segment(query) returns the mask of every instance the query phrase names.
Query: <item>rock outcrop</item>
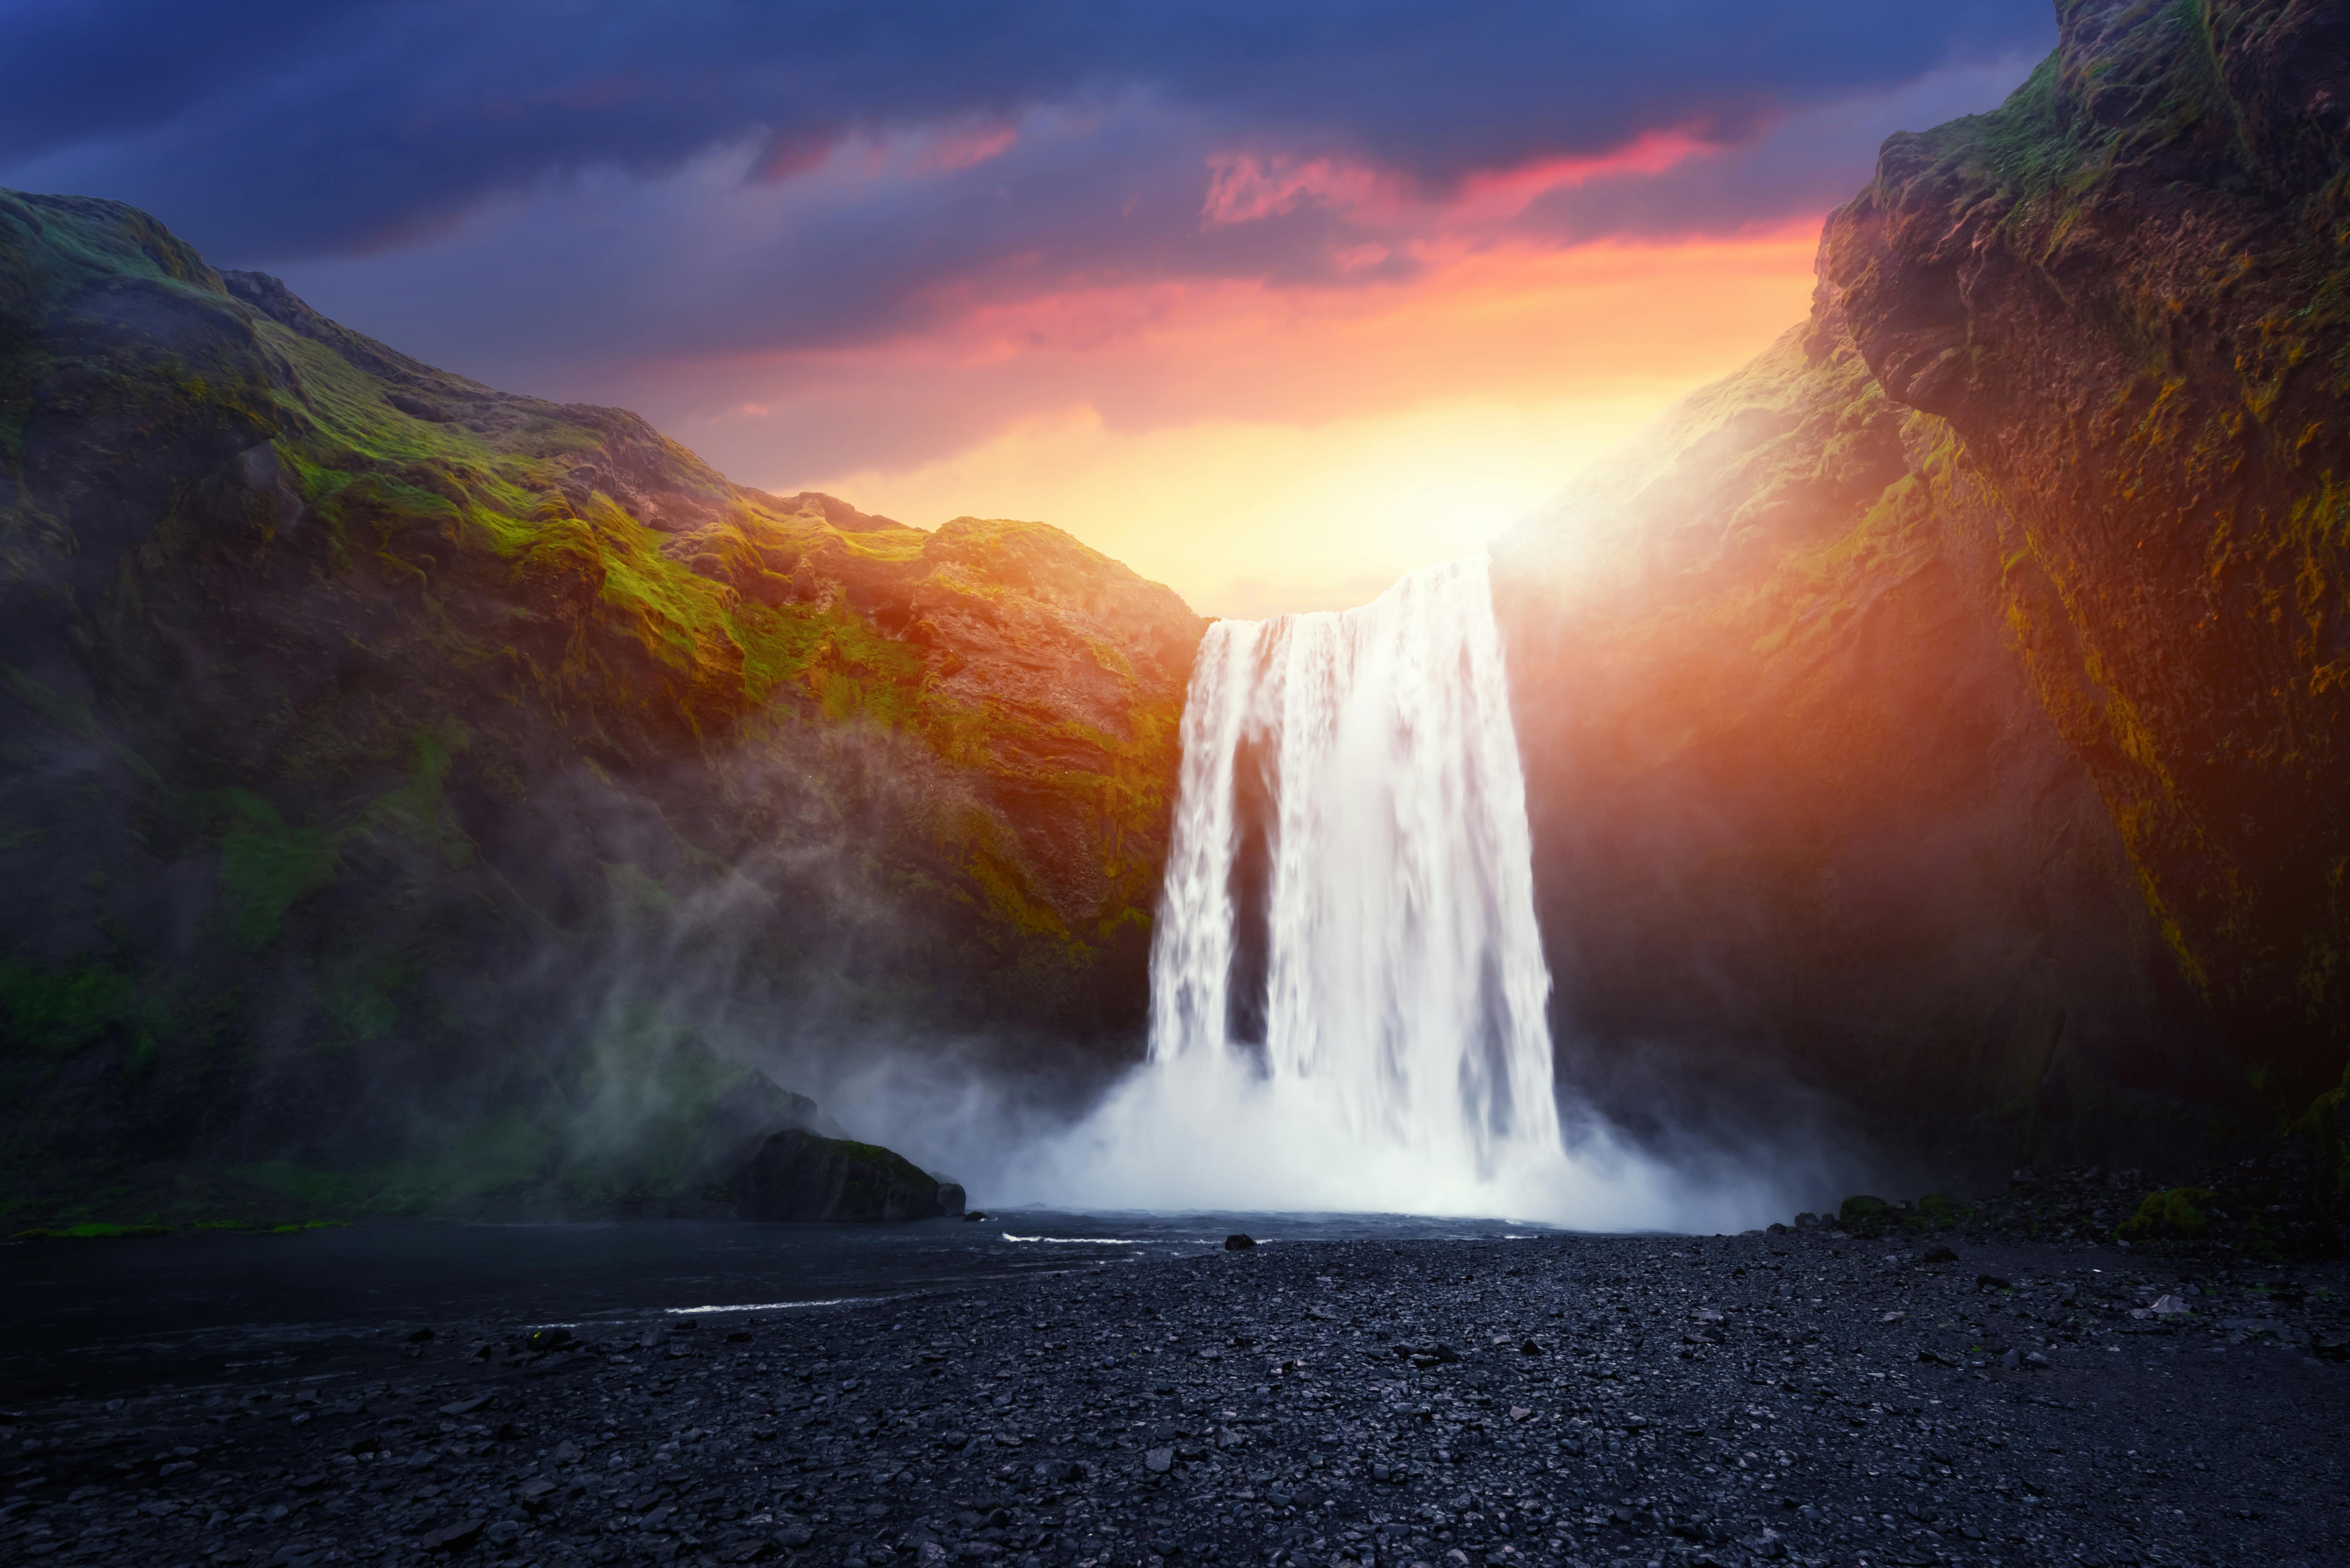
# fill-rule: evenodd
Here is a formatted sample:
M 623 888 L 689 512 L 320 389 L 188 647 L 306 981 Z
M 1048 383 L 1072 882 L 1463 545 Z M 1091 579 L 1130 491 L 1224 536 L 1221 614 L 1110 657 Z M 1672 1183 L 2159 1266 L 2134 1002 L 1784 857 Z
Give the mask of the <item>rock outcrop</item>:
M 2350 16 L 2339 5 L 2219 0 L 2166 7 L 2070 0 L 2059 50 L 2001 110 L 1887 142 L 1873 185 L 1829 223 L 1822 274 L 1888 395 L 1946 421 L 2008 514 L 1997 602 L 2039 696 L 2098 786 L 2176 965 L 2209 1007 L 2240 1067 L 2271 1094 L 2302 1100 L 2341 1074 L 2350 1025 Z
M 2000 505 L 1965 470 L 1946 429 L 1887 400 L 1829 307 L 1734 377 L 1691 397 L 1641 450 L 1496 551 L 1497 606 L 1507 631 L 1564 1069 L 1635 1127 L 1680 1123 L 1708 1098 L 1782 1120 L 1802 1106 L 1755 1095 L 1786 1072 L 1929 1161 L 2114 1136 L 2125 1119 L 2140 1143 L 2171 1136 L 2164 1107 L 2127 1103 L 2150 1078 L 2174 1090 L 2195 1036 L 2172 1022 L 2168 967 L 2094 787 L 2034 698 L 1991 603 Z
M 391 1204 L 566 1179 L 567 1150 L 616 1147 L 645 1122 L 682 1128 L 729 1092 L 727 1075 L 787 1060 L 795 1042 L 983 1031 L 1126 1048 L 1144 1009 L 1146 957 L 1190 659 L 1204 624 L 1172 594 L 1043 524 L 962 518 L 928 533 L 816 493 L 783 498 L 733 485 L 629 412 L 512 396 L 423 365 L 323 318 L 268 276 L 217 271 L 142 213 L 109 202 L 0 193 L 0 1077 L 14 1106 L 0 1158 L 18 1219 L 69 1213 L 98 1188 L 172 1208 L 332 1190 Z
M 877 1222 L 962 1216 L 965 1207 L 963 1188 L 929 1175 L 899 1154 L 879 1146 L 822 1137 L 803 1129 L 788 1129 L 766 1139 L 735 1181 L 743 1217 L 770 1221 Z
M 1690 398 L 1648 443 L 1496 550 L 1538 852 L 1537 879 L 1569 1065 L 1636 1118 L 1707 1060 L 1731 1075 L 1761 1058 L 1871 1120 L 1908 1150 L 2016 1162 L 2070 1154 L 2158 1168 L 2207 1158 L 2238 1132 L 2272 1129 L 2342 1074 L 2350 1025 L 2344 954 L 2350 796 L 2345 794 L 2345 477 L 2350 477 L 2350 213 L 2345 210 L 2350 65 L 2340 8 L 2275 3 L 2170 5 L 2064 4 L 2062 47 L 2000 111 L 1887 142 L 1876 182 L 1827 224 L 1813 319 L 1739 374 Z

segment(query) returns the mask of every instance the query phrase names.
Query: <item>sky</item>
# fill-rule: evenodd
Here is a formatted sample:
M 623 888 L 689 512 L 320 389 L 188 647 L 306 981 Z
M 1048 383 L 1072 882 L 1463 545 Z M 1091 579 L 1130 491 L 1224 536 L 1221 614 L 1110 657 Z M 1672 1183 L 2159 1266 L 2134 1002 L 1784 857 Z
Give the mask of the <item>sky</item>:
M 1362 603 L 1412 566 L 1472 553 L 1689 389 L 1732 369 L 1806 312 L 1821 220 L 1867 181 L 1883 137 L 1995 106 L 2055 40 L 2048 0 L 473 0 L 0 1 L 0 185 L 120 198 L 150 211 L 218 265 L 271 271 L 330 316 L 425 359 L 516 391 L 633 408 L 746 485 L 826 491 L 922 527 L 964 514 L 1043 519 L 1171 586 L 1205 614 L 1252 616 Z

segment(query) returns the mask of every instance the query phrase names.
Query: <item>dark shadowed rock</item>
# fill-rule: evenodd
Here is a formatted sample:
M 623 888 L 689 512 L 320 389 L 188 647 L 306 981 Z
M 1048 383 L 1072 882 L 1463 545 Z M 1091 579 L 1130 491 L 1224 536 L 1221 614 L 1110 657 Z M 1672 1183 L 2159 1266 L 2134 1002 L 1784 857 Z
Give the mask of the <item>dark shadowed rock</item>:
M 895 1221 L 962 1212 L 963 1194 L 959 1185 L 940 1182 L 895 1152 L 875 1145 L 824 1137 L 802 1128 L 790 1128 L 768 1137 L 738 1180 L 738 1191 L 745 1217 L 772 1220 Z

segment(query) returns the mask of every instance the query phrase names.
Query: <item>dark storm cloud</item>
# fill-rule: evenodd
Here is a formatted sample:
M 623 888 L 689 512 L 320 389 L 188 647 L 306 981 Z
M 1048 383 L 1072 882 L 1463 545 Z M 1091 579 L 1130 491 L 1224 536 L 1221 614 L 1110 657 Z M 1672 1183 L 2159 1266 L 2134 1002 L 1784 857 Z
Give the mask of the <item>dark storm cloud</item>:
M 487 197 L 586 169 L 656 176 L 719 144 L 755 142 L 758 177 L 784 178 L 846 138 L 908 126 L 1017 118 L 1036 108 L 1147 94 L 1232 140 L 1371 162 L 1439 196 L 1466 174 L 1547 156 L 1601 151 L 1662 128 L 1740 143 L 1789 112 L 1844 95 L 1887 88 L 1956 61 L 2043 47 L 2054 31 L 2046 0 L 1870 0 L 1409 4 L 1368 0 L 1005 0 L 634 3 L 164 5 L 147 0 L 73 6 L 0 3 L 0 168 L 148 203 L 209 249 L 241 261 L 278 261 L 399 243 L 463 214 Z

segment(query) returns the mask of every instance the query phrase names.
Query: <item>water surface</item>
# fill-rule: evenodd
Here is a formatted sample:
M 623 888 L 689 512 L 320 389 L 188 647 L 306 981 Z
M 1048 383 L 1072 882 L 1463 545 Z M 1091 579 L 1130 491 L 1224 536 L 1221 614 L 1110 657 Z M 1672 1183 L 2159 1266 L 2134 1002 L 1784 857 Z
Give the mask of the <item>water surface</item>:
M 665 1220 L 534 1224 L 393 1225 L 276 1235 L 204 1235 L 138 1240 L 31 1242 L 0 1246 L 0 1403 L 63 1393 L 89 1397 L 151 1384 L 271 1378 L 350 1369 L 396 1354 L 421 1327 L 443 1339 L 562 1323 L 596 1336 L 649 1318 L 677 1315 L 775 1316 L 1042 1272 L 1112 1269 L 1218 1247 L 1235 1231 L 1270 1245 L 1305 1240 L 1501 1236 L 1536 1231 L 1503 1222 L 1385 1215 L 1077 1213 L 1026 1208 L 991 1214 L 988 1220 L 861 1226 Z

